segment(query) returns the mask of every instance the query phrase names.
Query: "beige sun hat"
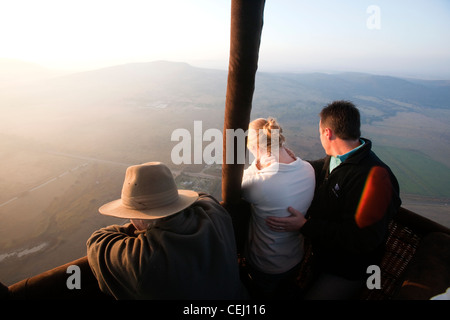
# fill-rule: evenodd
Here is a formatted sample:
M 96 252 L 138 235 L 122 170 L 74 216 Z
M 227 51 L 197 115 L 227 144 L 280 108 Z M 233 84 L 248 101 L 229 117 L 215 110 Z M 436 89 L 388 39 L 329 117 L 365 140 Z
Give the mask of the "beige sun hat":
M 137 219 L 156 219 L 168 216 L 179 212 L 188 207 L 196 201 L 199 196 L 197 192 L 190 190 L 178 190 L 171 172 L 167 166 L 160 162 L 150 162 L 139 165 L 132 166 L 127 168 L 124 182 L 120 199 L 105 204 L 98 209 L 101 214 L 122 218 Z

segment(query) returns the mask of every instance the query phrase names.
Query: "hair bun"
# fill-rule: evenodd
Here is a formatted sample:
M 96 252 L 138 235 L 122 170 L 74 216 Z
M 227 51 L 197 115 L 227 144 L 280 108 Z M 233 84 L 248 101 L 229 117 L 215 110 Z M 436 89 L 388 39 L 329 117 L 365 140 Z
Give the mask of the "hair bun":
M 258 146 L 261 140 L 261 138 L 266 140 L 265 145 L 268 151 L 270 152 L 272 142 L 277 141 L 280 148 L 285 142 L 285 138 L 281 127 L 275 118 L 271 117 L 266 119 L 262 117 L 252 121 L 249 125 L 249 129 L 254 130 L 257 134 L 251 137 L 249 136 L 248 145 Z M 271 131 L 275 129 L 275 132 Z M 271 134 L 274 133 L 274 136 Z
M 278 133 L 282 133 L 282 129 L 281 127 L 276 120 L 277 119 L 272 118 L 268 118 L 263 128 L 266 135 L 270 137 L 272 132 L 272 130 L 279 130 Z

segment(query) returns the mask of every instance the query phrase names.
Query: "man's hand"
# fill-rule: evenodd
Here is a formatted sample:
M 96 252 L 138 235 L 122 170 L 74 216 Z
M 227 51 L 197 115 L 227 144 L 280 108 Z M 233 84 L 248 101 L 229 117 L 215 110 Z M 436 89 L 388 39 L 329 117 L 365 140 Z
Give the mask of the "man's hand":
M 298 231 L 303 226 L 306 221 L 306 219 L 303 214 L 299 211 L 289 206 L 288 211 L 292 214 L 287 217 L 269 217 L 266 219 L 266 223 L 271 230 L 279 232 L 294 231 Z

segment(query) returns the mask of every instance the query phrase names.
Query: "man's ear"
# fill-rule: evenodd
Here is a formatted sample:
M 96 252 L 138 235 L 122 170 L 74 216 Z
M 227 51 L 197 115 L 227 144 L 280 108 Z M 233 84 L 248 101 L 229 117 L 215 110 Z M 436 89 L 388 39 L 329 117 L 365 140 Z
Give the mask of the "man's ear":
M 333 131 L 329 128 L 325 128 L 323 133 L 326 138 L 327 136 L 328 140 L 332 140 L 334 137 Z

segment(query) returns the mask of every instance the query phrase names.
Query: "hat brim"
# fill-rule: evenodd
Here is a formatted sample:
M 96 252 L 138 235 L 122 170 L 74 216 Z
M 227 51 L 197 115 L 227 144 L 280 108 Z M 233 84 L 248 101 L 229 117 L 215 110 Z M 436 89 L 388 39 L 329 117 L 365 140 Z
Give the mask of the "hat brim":
M 169 216 L 179 212 L 193 204 L 199 197 L 198 193 L 194 191 L 190 190 L 178 190 L 179 196 L 177 200 L 169 205 L 150 209 L 146 210 L 137 210 L 129 209 L 123 206 L 121 199 L 116 200 L 105 204 L 99 208 L 99 212 L 104 215 L 112 216 L 120 218 L 135 219 L 157 219 Z

